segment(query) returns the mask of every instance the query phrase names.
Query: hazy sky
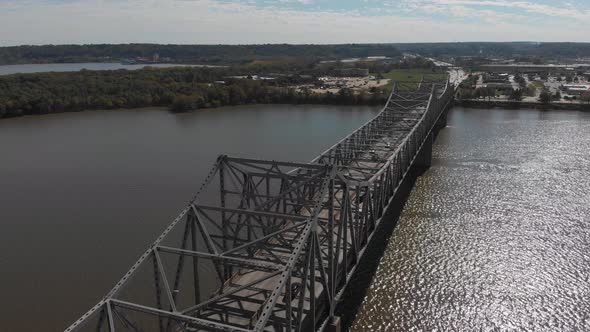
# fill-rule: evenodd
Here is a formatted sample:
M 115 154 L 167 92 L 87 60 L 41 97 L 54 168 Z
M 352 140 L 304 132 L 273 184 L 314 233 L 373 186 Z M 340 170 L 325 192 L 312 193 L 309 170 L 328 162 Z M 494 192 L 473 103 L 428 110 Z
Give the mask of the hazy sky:
M 486 41 L 572 41 L 590 42 L 590 0 L 550 0 L 533 1 L 488 0 L 240 0 L 5 0 L 0 0 L 0 45 L 84 43 L 115 43 L 142 42 L 196 44 L 277 43 L 419 42 Z

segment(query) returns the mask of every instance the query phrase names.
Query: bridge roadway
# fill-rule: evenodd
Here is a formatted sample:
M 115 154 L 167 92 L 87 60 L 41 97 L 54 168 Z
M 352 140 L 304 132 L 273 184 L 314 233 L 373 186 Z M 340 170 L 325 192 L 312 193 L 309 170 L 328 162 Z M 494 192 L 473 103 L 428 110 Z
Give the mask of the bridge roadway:
M 446 121 L 446 113 L 453 98 L 454 88 L 449 81 L 423 79 L 422 83 L 396 83 L 386 106 L 377 116 L 309 163 L 300 163 L 257 160 L 220 156 L 197 195 L 139 259 L 108 295 L 65 331 L 282 331 L 339 330 L 339 321 L 335 309 L 367 246 L 381 222 L 395 222 L 384 217 L 401 186 L 418 172 L 430 167 L 431 149 L 436 134 Z

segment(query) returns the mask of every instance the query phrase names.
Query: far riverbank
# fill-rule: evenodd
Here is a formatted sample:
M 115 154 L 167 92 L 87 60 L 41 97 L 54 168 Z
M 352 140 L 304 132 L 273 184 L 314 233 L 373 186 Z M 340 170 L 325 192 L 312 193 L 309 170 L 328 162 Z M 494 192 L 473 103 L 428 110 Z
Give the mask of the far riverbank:
M 137 64 L 125 65 L 118 62 L 91 62 L 87 63 L 58 63 L 36 64 L 26 64 L 0 65 L 0 75 L 27 74 L 53 72 L 75 72 L 83 70 L 128 70 L 138 70 L 147 67 L 160 68 L 183 67 L 214 67 L 216 66 L 196 65 L 187 64 L 165 63 L 143 64 Z
M 0 118 L 27 115 L 72 112 L 89 110 L 152 107 L 168 107 L 172 111 L 177 112 L 226 106 L 261 104 L 315 104 L 338 105 L 384 105 L 389 95 L 386 87 L 374 87 L 373 91 L 357 93 L 349 88 L 343 88 L 337 93 L 315 93 L 309 89 L 302 91 L 295 88 L 300 84 L 315 84 L 314 78 L 302 78 L 282 77 L 272 80 L 259 80 L 232 78 L 237 74 L 243 73 L 241 69 L 176 67 L 174 68 L 151 68 L 140 70 L 108 70 L 42 73 L 17 75 L 0 75 Z
M 523 108 L 530 109 L 555 110 L 574 110 L 590 112 L 590 104 L 571 103 L 559 102 L 553 102 L 549 104 L 544 104 L 540 102 L 508 101 L 494 100 L 490 101 L 486 100 L 457 100 L 456 104 L 464 107 L 479 108 L 495 108 L 518 109 Z

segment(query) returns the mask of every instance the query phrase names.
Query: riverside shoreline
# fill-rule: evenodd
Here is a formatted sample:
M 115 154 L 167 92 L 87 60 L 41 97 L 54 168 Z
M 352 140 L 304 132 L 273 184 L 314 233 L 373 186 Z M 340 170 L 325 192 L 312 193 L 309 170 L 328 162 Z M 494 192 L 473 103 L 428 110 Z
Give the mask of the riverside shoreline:
M 456 105 L 465 107 L 480 108 L 503 108 L 510 109 L 529 108 L 547 110 L 577 110 L 579 111 L 590 112 L 590 104 L 569 103 L 557 102 L 546 104 L 539 102 L 508 101 L 504 101 L 494 100 L 490 101 L 484 100 L 457 100 Z

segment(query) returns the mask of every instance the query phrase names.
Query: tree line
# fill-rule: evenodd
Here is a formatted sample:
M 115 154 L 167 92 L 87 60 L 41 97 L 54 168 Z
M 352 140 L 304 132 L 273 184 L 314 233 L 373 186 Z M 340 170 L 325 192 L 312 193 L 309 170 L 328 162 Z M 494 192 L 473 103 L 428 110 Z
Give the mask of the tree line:
M 406 43 L 392 44 L 398 49 L 403 52 L 409 52 L 436 57 L 444 56 L 457 57 L 465 56 L 500 57 L 510 58 L 515 56 L 520 59 L 517 60 L 535 62 L 539 57 L 544 58 L 564 57 L 569 58 L 586 57 L 590 52 L 590 43 L 554 42 L 544 43 L 522 42 L 455 42 L 453 43 Z
M 220 64 L 245 63 L 261 59 L 275 59 L 279 58 L 298 59 L 304 58 L 320 60 L 325 59 L 335 59 L 374 56 L 397 56 L 401 54 L 393 44 L 352 44 L 330 45 L 302 45 L 280 44 L 245 45 L 171 45 L 149 44 L 92 44 L 88 45 L 56 45 L 0 47 L 0 64 L 39 63 L 106 62 L 118 61 L 125 58 L 145 57 L 150 58 L 157 53 L 161 59 L 167 58 L 171 62 L 191 64 L 198 63 Z
M 316 81 L 314 77 L 287 76 L 273 80 L 258 80 L 230 78 L 240 70 L 184 67 L 157 69 L 149 67 L 141 70 L 92 71 L 84 70 L 79 72 L 23 74 L 0 76 L 0 117 L 7 117 L 24 115 L 102 109 L 134 108 L 152 106 L 163 106 L 175 111 L 181 111 L 230 105 L 261 103 L 374 104 L 383 104 L 388 96 L 385 89 L 377 89 L 372 92 L 356 93 L 345 88 L 338 93 L 317 94 L 308 89 L 292 89 L 292 83 L 312 83 Z

